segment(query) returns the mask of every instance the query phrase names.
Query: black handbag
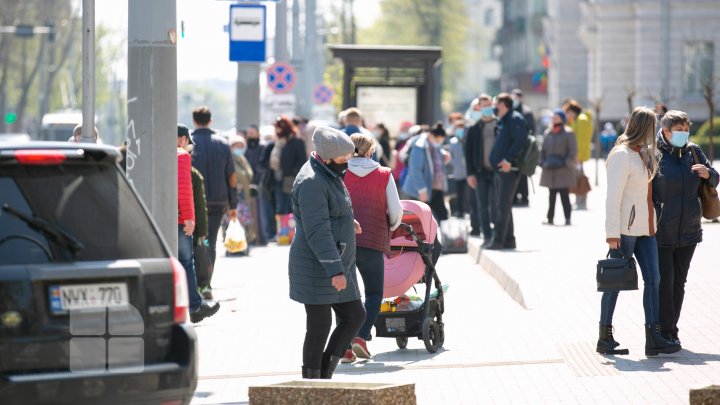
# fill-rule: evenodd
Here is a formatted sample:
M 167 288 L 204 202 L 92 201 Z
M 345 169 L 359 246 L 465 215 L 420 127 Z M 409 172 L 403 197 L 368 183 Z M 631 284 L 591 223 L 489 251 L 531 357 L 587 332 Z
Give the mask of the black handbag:
M 597 291 L 602 292 L 613 292 L 638 289 L 638 278 L 635 259 L 632 257 L 626 257 L 620 249 L 610 249 L 605 259 L 599 260 L 597 264 L 597 272 L 596 276 L 597 282 Z

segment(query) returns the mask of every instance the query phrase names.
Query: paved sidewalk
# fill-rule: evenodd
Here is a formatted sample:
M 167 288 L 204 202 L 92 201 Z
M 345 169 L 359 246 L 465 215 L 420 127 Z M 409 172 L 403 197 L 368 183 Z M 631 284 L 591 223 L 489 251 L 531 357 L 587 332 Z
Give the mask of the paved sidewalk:
M 444 349 L 429 355 L 421 341 L 411 339 L 406 350 L 399 350 L 392 339 L 375 338 L 368 347 L 375 356 L 371 361 L 340 366 L 333 381 L 415 383 L 418 404 L 554 403 L 688 403 L 688 389 L 720 382 L 720 315 L 716 310 L 720 303 L 720 272 L 711 255 L 720 243 L 720 224 L 705 225 L 705 242 L 698 247 L 690 273 L 680 333 L 685 349 L 678 354 L 649 359 L 643 355 L 644 337 L 641 292 L 622 292 L 616 312 L 616 338 L 632 351 L 629 356 L 602 357 L 595 353 L 600 294 L 595 291 L 595 262 L 607 251 L 604 242 L 604 189 L 601 185 L 590 193 L 589 211 L 573 212 L 573 227 L 541 225 L 547 205 L 547 190 L 536 187 L 537 194 L 531 196 L 531 207 L 514 210 L 519 251 L 512 252 L 478 252 L 479 240 L 473 240 L 475 254 L 443 256 L 437 266 L 442 282 L 451 285 L 446 297 L 446 340 Z M 248 386 L 299 380 L 305 315 L 302 306 L 289 300 L 287 280 L 287 247 L 254 248 L 249 257 L 219 258 L 213 282 L 216 296 L 223 302 L 220 313 L 197 326 L 200 349 L 200 379 L 193 404 L 246 404 Z

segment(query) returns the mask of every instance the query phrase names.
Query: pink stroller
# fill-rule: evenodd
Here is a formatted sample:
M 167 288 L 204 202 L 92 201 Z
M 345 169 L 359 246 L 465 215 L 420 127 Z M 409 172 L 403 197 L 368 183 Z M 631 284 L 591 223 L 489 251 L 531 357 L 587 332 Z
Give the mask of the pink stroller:
M 424 340 L 427 351 L 434 353 L 444 344 L 444 325 L 442 321 L 442 315 L 444 311 L 444 295 L 440 280 L 434 267 L 442 251 L 442 247 L 437 239 L 438 225 L 434 218 L 428 205 L 418 201 L 402 200 L 403 211 L 402 224 L 391 236 L 391 255 L 385 259 L 384 298 L 399 296 L 408 291 L 416 283 L 426 283 L 425 298 L 420 307 L 407 311 L 381 312 L 375 324 L 377 337 L 395 337 L 398 347 L 402 349 L 406 348 L 409 336 Z M 437 291 L 431 295 L 433 280 Z

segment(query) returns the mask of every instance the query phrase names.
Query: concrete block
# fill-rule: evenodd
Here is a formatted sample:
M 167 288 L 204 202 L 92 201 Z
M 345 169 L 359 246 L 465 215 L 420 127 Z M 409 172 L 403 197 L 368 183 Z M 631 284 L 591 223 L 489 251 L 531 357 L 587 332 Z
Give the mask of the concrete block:
M 689 400 L 690 405 L 715 405 L 720 404 L 720 385 L 713 385 L 702 388 L 696 389 L 690 389 Z
M 384 405 L 388 404 L 401 405 L 416 405 L 414 384 L 357 383 L 308 380 L 293 381 L 263 386 L 249 387 L 249 405 L 310 405 L 333 404 L 356 405 Z

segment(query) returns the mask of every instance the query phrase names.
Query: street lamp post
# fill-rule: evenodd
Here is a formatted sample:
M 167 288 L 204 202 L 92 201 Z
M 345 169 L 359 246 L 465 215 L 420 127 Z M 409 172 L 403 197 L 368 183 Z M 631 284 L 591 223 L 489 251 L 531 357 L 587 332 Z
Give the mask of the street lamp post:
M 82 104 L 83 116 L 81 137 L 83 142 L 94 142 L 95 114 L 95 12 L 95 0 L 83 0 L 82 39 L 82 94 L 83 100 Z

